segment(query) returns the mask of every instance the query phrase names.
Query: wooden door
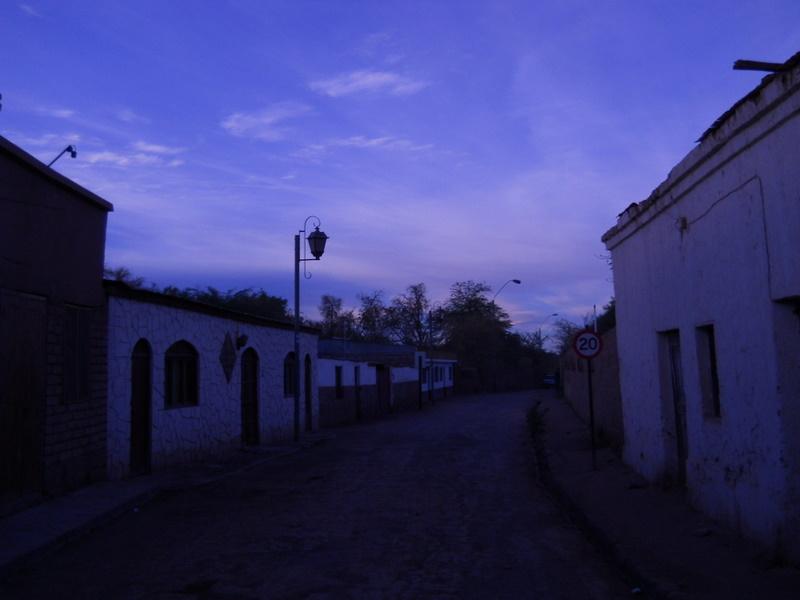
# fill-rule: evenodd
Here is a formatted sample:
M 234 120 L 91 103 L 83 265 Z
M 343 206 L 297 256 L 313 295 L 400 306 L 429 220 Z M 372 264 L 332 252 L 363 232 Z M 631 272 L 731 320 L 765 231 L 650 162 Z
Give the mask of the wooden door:
M 241 401 L 242 423 L 242 444 L 247 445 L 257 445 L 259 441 L 259 415 L 258 402 L 259 382 L 258 378 L 259 370 L 259 361 L 257 353 L 252 348 L 248 348 L 242 355 L 241 364 Z
M 42 297 L 2 290 L 0 294 L 0 492 L 13 494 L 26 491 L 39 491 L 42 486 L 42 447 L 47 375 L 46 345 L 47 311 L 46 301 Z
M 137 342 L 134 348 L 131 359 L 131 423 L 130 446 L 130 471 L 132 475 L 136 475 L 149 473 L 151 469 L 152 401 L 152 353 L 150 345 L 146 340 L 142 339 Z
M 376 365 L 376 378 L 378 399 L 378 403 L 381 407 L 386 406 L 389 411 L 391 411 L 391 387 L 390 368 L 384 365 Z
M 686 485 L 686 464 L 688 452 L 686 417 L 686 403 L 683 382 L 680 343 L 680 337 L 678 331 L 670 331 L 667 335 L 672 402 L 674 411 L 677 469 L 677 480 L 680 485 Z
M 355 398 L 356 418 L 357 422 L 362 420 L 362 399 L 361 376 L 360 366 L 357 364 L 354 368 L 354 388 Z

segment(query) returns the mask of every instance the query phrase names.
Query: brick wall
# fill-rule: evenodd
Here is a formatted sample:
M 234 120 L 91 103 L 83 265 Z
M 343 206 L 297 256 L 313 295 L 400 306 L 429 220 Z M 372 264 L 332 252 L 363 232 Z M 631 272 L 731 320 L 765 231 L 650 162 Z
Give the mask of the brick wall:
M 107 316 L 106 307 L 84 309 L 84 313 L 88 319 L 88 338 L 80 341 L 88 344 L 88 348 L 82 349 L 88 353 L 88 386 L 85 394 L 78 398 L 68 398 L 65 387 L 65 348 L 68 343 L 65 327 L 66 306 L 62 303 L 50 303 L 48 307 L 47 330 L 47 377 L 43 445 L 43 487 L 46 492 L 56 494 L 104 478 L 106 474 L 107 365 L 107 347 L 106 336 Z

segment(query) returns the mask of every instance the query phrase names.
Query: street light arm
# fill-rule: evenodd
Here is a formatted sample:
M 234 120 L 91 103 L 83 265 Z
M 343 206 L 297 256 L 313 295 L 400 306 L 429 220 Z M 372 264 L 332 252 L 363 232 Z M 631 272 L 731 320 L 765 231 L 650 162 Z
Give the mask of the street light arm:
M 496 298 L 503 289 L 510 283 L 521 284 L 521 280 L 517 279 L 509 279 L 502 285 L 494 295 L 492 299 L 493 304 Z

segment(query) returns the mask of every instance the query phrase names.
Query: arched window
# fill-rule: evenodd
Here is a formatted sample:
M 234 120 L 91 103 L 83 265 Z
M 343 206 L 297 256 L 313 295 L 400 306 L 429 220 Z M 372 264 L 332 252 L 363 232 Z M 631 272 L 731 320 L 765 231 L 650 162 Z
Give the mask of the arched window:
M 295 388 L 295 377 L 296 361 L 294 352 L 289 352 L 285 358 L 284 363 L 284 397 L 293 397 Z
M 165 355 L 165 404 L 168 408 L 198 405 L 198 354 L 193 346 L 187 342 L 182 340 L 170 346 Z

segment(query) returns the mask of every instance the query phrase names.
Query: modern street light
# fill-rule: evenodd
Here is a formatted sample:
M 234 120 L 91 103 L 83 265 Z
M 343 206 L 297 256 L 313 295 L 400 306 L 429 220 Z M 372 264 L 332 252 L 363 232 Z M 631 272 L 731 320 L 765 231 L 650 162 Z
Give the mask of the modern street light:
M 76 158 L 77 154 L 77 149 L 75 145 L 70 144 L 55 157 L 47 166 L 50 167 L 63 155 L 66 153 L 70 154 L 71 158 Z
M 321 222 L 317 216 L 308 216 L 305 221 L 303 228 L 294 236 L 295 256 L 294 301 L 294 371 L 293 375 L 294 383 L 294 440 L 298 442 L 300 435 L 300 368 L 301 364 L 299 346 L 300 316 L 300 262 L 304 263 L 304 278 L 311 278 L 311 273 L 306 272 L 305 262 L 320 259 L 324 252 L 328 236 L 319 229 Z M 315 230 L 306 237 L 313 258 L 306 258 L 306 246 L 303 244 L 303 257 L 300 256 L 300 242 L 301 234 L 305 234 L 308 226 L 308 222 L 312 219 L 316 221 Z
M 518 285 L 521 284 L 521 280 L 517 279 L 510 279 L 503 284 L 494 295 L 492 299 L 492 303 L 493 302 L 499 294 L 504 288 L 504 287 L 510 283 L 513 283 Z

